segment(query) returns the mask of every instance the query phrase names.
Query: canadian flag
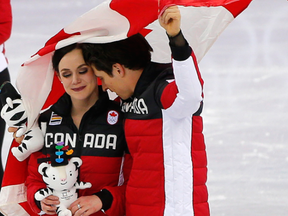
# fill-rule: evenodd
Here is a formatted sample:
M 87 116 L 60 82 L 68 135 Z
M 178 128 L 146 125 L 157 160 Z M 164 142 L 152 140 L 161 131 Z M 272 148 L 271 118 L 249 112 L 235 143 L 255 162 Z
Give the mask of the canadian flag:
M 163 63 L 171 62 L 170 51 L 168 44 L 168 40 L 164 29 L 159 26 L 158 17 L 165 8 L 171 5 L 178 5 L 181 12 L 181 28 L 184 35 L 193 49 L 199 63 L 203 57 L 225 28 L 249 5 L 252 0 L 136 0 L 112 0 L 104 2 L 81 16 L 69 25 L 65 27 L 54 36 L 48 40 L 44 46 L 34 55 L 24 63 L 20 69 L 16 82 L 17 87 L 22 97 L 25 107 L 28 112 L 28 129 L 32 126 L 40 111 L 48 107 L 57 101 L 64 91 L 58 80 L 55 76 L 51 63 L 51 58 L 55 50 L 76 42 L 83 43 L 105 43 L 124 39 L 134 34 L 139 33 L 143 34 L 153 48 L 152 61 Z M 24 183 L 27 175 L 26 171 L 27 161 L 20 162 L 15 159 L 13 155 L 9 154 L 1 190 L 0 199 L 0 209 L 4 214 L 14 216 L 37 215 L 31 211 L 26 201 L 26 189 Z M 13 170 L 17 166 L 17 173 Z M 12 146 L 17 146 L 14 142 Z

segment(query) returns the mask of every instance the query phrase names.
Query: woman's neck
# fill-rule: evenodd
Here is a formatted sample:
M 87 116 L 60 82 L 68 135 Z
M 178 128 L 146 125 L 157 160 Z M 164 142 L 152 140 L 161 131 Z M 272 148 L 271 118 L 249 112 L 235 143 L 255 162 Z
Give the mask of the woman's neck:
M 98 93 L 94 93 L 96 94 L 93 94 L 88 98 L 84 100 L 79 100 L 71 98 L 72 104 L 71 112 L 71 116 L 73 120 L 75 125 L 79 128 L 83 115 L 95 104 L 98 99 L 99 98 Z

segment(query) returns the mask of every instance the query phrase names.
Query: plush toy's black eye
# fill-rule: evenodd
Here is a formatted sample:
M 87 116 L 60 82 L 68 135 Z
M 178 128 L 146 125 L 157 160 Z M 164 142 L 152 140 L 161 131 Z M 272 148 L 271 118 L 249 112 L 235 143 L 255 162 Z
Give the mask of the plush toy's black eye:
M 53 180 L 57 179 L 55 177 L 55 176 L 53 176 Z
M 70 176 L 72 176 L 73 175 L 71 170 L 70 172 Z

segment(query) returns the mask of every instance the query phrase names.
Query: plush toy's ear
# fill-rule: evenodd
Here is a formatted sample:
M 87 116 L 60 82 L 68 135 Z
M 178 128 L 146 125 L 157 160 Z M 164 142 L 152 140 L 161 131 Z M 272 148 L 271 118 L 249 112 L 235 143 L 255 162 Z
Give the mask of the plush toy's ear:
M 38 172 L 43 176 L 48 177 L 46 173 L 46 171 L 49 165 L 48 163 L 41 163 L 38 168 Z
M 80 169 L 79 168 L 82 164 L 82 160 L 81 159 L 77 157 L 74 157 L 70 159 L 70 163 L 74 163 L 76 167 L 76 169 Z

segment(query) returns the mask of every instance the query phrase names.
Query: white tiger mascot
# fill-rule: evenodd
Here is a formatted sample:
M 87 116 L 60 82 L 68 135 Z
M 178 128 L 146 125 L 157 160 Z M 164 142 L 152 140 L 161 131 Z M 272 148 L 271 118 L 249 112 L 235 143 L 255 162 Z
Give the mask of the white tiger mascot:
M 30 154 L 39 150 L 43 147 L 44 143 L 44 136 L 37 123 L 33 125 L 31 129 L 25 133 L 26 129 L 26 125 L 28 116 L 23 104 L 21 97 L 11 83 L 7 81 L 1 85 L 0 90 L 0 105 L 2 105 L 1 116 L 9 127 L 14 127 L 18 128 L 16 133 L 16 137 L 21 137 L 24 133 L 24 138 L 21 143 L 18 147 L 13 147 L 11 151 L 18 161 L 22 161 L 26 159 Z
M 47 185 L 47 189 L 42 189 L 36 192 L 34 197 L 38 201 L 40 201 L 47 197 L 51 195 L 58 196 L 60 203 L 57 207 L 56 213 L 60 216 L 70 216 L 72 215 L 71 211 L 67 209 L 78 197 L 76 190 L 79 189 L 84 189 L 92 187 L 91 183 L 77 182 L 78 172 L 79 167 L 82 165 L 82 160 L 77 157 L 72 157 L 69 161 L 67 165 L 61 166 L 53 166 L 45 162 L 41 163 L 38 168 L 38 172 L 42 175 L 43 180 Z

